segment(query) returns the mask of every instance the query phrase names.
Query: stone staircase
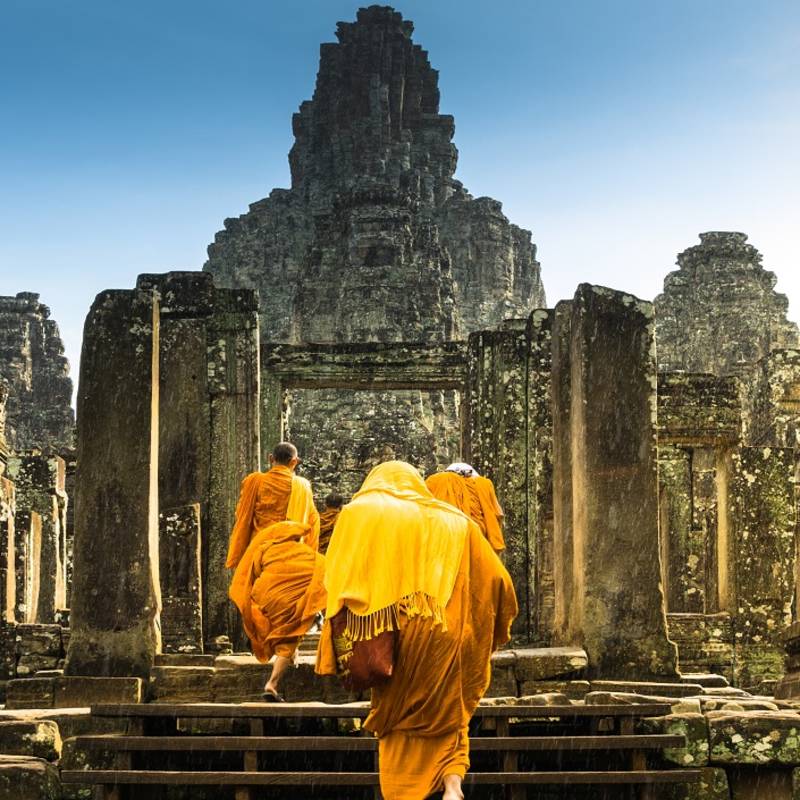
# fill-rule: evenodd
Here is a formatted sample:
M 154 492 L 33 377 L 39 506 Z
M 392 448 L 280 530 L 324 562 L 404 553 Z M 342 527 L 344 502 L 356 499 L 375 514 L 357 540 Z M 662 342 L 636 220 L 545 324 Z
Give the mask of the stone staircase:
M 92 708 L 93 717 L 128 719 L 128 733 L 76 736 L 75 747 L 85 752 L 87 764 L 96 763 L 96 753 L 103 753 L 109 760 L 105 768 L 61 771 L 61 780 L 67 788 L 96 786 L 98 800 L 150 800 L 170 796 L 247 800 L 258 798 L 379 798 L 376 741 L 360 728 L 369 708 L 367 703 L 337 705 L 317 703 L 264 704 L 264 703 L 99 705 Z M 660 717 L 671 712 L 669 704 L 591 705 L 569 703 L 565 705 L 480 705 L 471 723 L 471 770 L 466 779 L 467 796 L 477 798 L 612 798 L 650 798 L 655 787 L 699 782 L 700 769 L 666 768 L 660 754 L 664 749 L 684 747 L 682 735 L 643 732 L 645 718 Z M 188 794 L 165 794 L 168 787 L 187 787 Z

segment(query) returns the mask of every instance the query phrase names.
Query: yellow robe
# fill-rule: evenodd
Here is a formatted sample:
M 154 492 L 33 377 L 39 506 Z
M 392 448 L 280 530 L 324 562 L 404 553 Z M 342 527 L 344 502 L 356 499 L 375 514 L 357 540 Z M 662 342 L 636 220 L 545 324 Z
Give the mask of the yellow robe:
M 314 504 L 310 483 L 305 479 L 294 474 L 290 468 L 282 465 L 275 465 L 267 472 L 253 472 L 243 480 L 236 512 L 236 520 L 231 534 L 226 564 L 228 568 L 236 567 L 256 533 L 274 523 L 289 520 L 307 525 L 309 530 L 304 541 L 316 551 L 319 533 L 319 515 Z
M 240 611 L 244 628 L 251 642 L 254 655 L 262 662 L 268 661 L 274 653 L 290 659 L 302 638 L 313 624 L 316 613 L 325 608 L 326 596 L 324 585 L 325 558 L 301 540 L 310 533 L 308 525 L 286 521 L 271 524 L 256 534 L 238 564 L 228 594 Z
M 465 477 L 453 472 L 444 471 L 430 476 L 426 480 L 426 485 L 435 497 L 460 509 L 478 524 L 497 554 L 506 548 L 500 520 L 503 516 L 503 511 L 496 496 L 494 486 L 489 479 L 481 476 Z
M 467 724 L 490 680 L 490 659 L 492 651 L 510 639 L 510 626 L 517 612 L 517 603 L 510 577 L 478 527 L 451 506 L 434 499 L 415 470 L 403 462 L 389 462 L 374 469 L 353 501 L 343 510 L 327 557 L 328 619 L 345 605 L 351 633 L 357 638 L 369 638 L 387 628 L 399 629 L 397 654 L 393 676 L 388 683 L 372 690 L 372 709 L 365 725 L 378 736 L 380 780 L 384 800 L 420 800 L 442 789 L 444 775 L 464 775 L 469 766 Z M 317 673 L 336 674 L 336 662 L 329 623 L 325 622 L 317 651 Z

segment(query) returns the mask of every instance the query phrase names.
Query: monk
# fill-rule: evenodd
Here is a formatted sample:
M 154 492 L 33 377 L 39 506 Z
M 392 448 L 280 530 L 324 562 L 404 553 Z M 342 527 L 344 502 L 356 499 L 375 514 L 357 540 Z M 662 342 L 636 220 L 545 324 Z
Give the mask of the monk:
M 236 569 L 229 590 L 229 595 L 241 613 L 244 627 L 257 658 L 266 663 L 275 654 L 275 661 L 271 674 L 264 688 L 264 699 L 270 701 L 282 700 L 278 690 L 282 676 L 294 661 L 300 640 L 313 624 L 317 613 L 325 607 L 324 577 L 324 558 L 316 552 L 319 534 L 319 516 L 315 507 L 310 482 L 293 473 L 300 460 L 294 444 L 282 441 L 272 451 L 269 471 L 252 473 L 243 480 L 225 566 Z
M 319 553 L 326 554 L 333 530 L 345 499 L 340 495 L 336 493 L 331 493 L 325 497 L 323 510 L 320 517 Z
M 494 550 L 499 554 L 505 549 L 505 544 L 502 527 L 503 510 L 499 503 L 491 480 L 480 475 L 471 465 L 459 462 L 451 464 L 446 470 L 429 476 L 426 480 L 426 485 L 435 497 L 460 509 L 478 524 Z
M 510 625 L 517 613 L 517 601 L 509 575 L 477 525 L 456 508 L 433 497 L 418 472 L 408 463 L 393 460 L 375 467 L 351 502 L 342 510 L 326 558 L 327 615 L 318 646 L 317 673 L 336 674 L 337 665 L 330 620 L 344 608 L 347 621 L 346 637 L 367 641 L 385 630 L 396 630 L 398 638 L 393 673 L 387 682 L 373 688 L 371 710 L 364 726 L 378 737 L 380 782 L 383 800 L 420 800 L 442 790 L 444 800 L 462 799 L 462 780 L 469 766 L 468 723 L 490 680 L 490 658 L 493 651 L 510 639 Z

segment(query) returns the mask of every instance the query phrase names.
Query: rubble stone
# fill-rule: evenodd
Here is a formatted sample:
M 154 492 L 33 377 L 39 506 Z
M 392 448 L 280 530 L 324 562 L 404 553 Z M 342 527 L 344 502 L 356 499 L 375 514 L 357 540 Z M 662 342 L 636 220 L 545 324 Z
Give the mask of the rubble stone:
M 763 712 L 757 711 L 733 713 L 721 712 L 708 712 L 711 763 L 721 765 L 800 765 L 800 714 L 793 712 Z
M 43 759 L 32 757 L 9 755 L 0 755 L 0 800 L 61 800 L 62 790 L 58 769 Z
M 10 755 L 32 756 L 50 761 L 55 761 L 60 757 L 62 742 L 57 724 L 51 720 L 36 720 L 34 721 L 0 721 L 0 753 Z

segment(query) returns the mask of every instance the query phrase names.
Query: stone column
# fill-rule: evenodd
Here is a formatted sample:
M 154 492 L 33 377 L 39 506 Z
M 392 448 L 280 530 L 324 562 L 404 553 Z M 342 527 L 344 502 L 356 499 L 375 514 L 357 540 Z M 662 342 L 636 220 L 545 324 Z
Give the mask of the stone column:
M 656 447 L 656 372 L 653 305 L 631 296 L 582 283 L 572 301 L 570 343 L 570 401 L 569 422 L 572 494 L 572 584 L 565 639 L 586 648 L 592 674 L 618 679 L 669 678 L 678 676 L 676 646 L 668 639 L 661 576 L 658 519 L 658 493 Z M 563 420 L 556 425 L 555 438 L 564 437 Z M 556 466 L 557 476 L 564 468 Z
M 164 653 L 202 653 L 203 649 L 200 504 L 162 510 L 160 516 L 160 538 L 159 543 L 162 602 L 161 631 Z
M 206 642 L 220 636 L 235 636 L 240 629 L 238 615 L 226 596 L 231 574 L 224 566 L 241 479 L 259 466 L 259 358 L 257 296 L 252 290 L 216 289 L 211 274 L 198 271 L 140 275 L 136 288 L 156 291 L 160 297 L 160 398 L 159 495 L 161 511 L 199 503 L 204 605 L 203 618 Z
M 19 508 L 36 512 L 41 518 L 41 545 L 39 561 L 38 595 L 36 599 L 36 616 L 31 622 L 54 623 L 56 611 L 66 607 L 66 556 L 65 515 L 63 511 L 66 503 L 65 484 L 65 466 L 62 458 L 33 451 L 9 457 L 8 474 L 15 484 Z
M 15 622 L 16 590 L 15 549 L 15 492 L 14 485 L 6 478 L 0 478 L 0 622 L 9 623 Z
M 237 290 L 217 290 L 214 313 L 209 321 L 208 336 L 208 373 L 209 377 L 211 468 L 210 478 L 208 531 L 204 538 L 204 606 L 203 610 L 206 641 L 220 635 L 228 635 L 242 648 L 246 644 L 237 610 L 227 597 L 232 572 L 224 567 L 242 478 L 259 468 L 260 461 L 259 368 L 259 342 L 258 297 L 253 290 Z
M 551 310 L 536 310 L 530 315 L 527 325 L 528 353 L 527 426 L 528 460 L 528 503 L 529 559 L 528 592 L 531 602 L 529 625 L 533 641 L 542 644 L 549 644 L 552 631 L 554 608 L 553 573 L 553 490 L 552 433 L 553 429 L 552 410 L 552 330 L 555 313 Z
M 533 634 L 531 627 L 532 609 L 529 580 L 532 576 L 528 512 L 527 389 L 527 360 L 528 340 L 525 321 L 503 330 L 480 332 L 469 337 L 467 400 L 470 420 L 467 457 L 478 471 L 494 482 L 498 498 L 504 510 L 505 564 L 514 582 L 520 607 L 520 612 L 511 631 L 520 641 L 530 641 Z
M 158 301 L 153 291 L 103 291 L 94 301 L 85 323 L 78 395 L 78 423 L 74 559 L 70 638 L 65 669 L 66 675 L 147 677 L 159 647 L 158 617 L 160 601 L 158 550 Z
M 782 633 L 791 622 L 791 610 L 795 589 L 796 534 L 798 519 L 795 492 L 796 452 L 794 448 L 770 447 L 742 447 L 733 457 L 732 503 L 734 514 L 734 535 L 731 542 L 732 560 L 735 567 L 736 602 L 732 615 L 735 634 L 734 679 L 738 687 L 757 688 L 761 681 L 779 679 L 784 671 Z
M 16 619 L 22 623 L 31 623 L 36 621 L 39 594 L 42 532 L 42 519 L 38 513 L 28 510 L 17 511 L 15 519 L 16 602 Z
M 571 447 L 571 339 L 572 301 L 562 301 L 556 305 L 554 313 L 552 345 L 553 459 L 553 501 L 554 523 L 553 557 L 554 605 L 553 631 L 557 641 L 564 641 L 568 639 L 567 633 L 573 597 L 572 468 Z

